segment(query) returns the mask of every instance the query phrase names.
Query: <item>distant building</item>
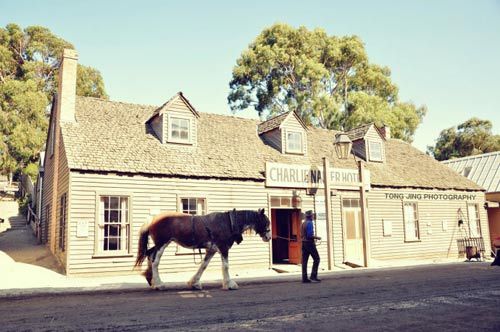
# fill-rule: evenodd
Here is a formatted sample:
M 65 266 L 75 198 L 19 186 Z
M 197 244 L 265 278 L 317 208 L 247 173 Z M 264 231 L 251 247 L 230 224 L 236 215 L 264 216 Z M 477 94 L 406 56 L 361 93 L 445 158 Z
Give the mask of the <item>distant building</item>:
M 487 207 L 491 240 L 500 237 L 500 151 L 495 152 L 448 160 L 441 162 L 450 167 L 460 174 L 473 181 L 486 190 Z
M 316 233 L 324 239 L 318 245 L 322 268 L 344 264 L 366 266 L 377 266 L 400 260 L 454 258 L 464 253 L 458 242 L 464 237 L 472 237 L 490 244 L 483 189 L 405 142 L 390 137 L 390 129 L 368 124 L 347 132 L 354 146 L 348 160 L 337 158 L 333 143 L 337 132 L 306 126 L 294 112 L 285 113 L 264 122 L 249 119 L 199 112 L 181 92 L 159 107 L 140 105 L 75 96 L 77 53 L 67 49 L 63 57 L 58 95 L 53 104 L 47 141 L 43 177 L 41 225 L 42 239 L 61 262 L 69 275 L 112 274 L 132 273 L 140 227 L 161 211 L 170 210 L 193 214 L 200 214 L 238 209 L 265 209 L 272 222 L 273 240 L 266 244 L 255 234 L 245 234 L 241 245 L 235 245 L 230 253 L 231 266 L 271 268 L 276 263 L 299 263 L 301 252 L 300 231 L 301 211 L 314 210 Z M 160 272 L 195 270 L 193 252 L 171 244 L 166 251 Z M 332 191 L 325 196 L 322 169 L 324 157 L 328 162 L 327 175 Z M 465 220 L 462 211 L 470 213 Z M 328 210 L 332 219 L 325 218 Z

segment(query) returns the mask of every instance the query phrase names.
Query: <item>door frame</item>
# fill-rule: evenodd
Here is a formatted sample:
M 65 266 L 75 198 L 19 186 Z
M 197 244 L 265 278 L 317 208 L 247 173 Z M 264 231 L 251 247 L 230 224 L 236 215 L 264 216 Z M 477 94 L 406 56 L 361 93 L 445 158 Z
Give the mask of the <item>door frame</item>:
M 345 212 L 349 210 L 359 211 L 359 223 L 361 235 L 362 244 L 361 251 L 362 255 L 360 263 L 363 265 L 360 266 L 366 267 L 367 254 L 366 251 L 366 241 L 367 243 L 366 235 L 366 231 L 363 218 L 363 210 L 360 205 L 363 201 L 358 197 L 340 197 L 341 217 L 342 222 L 342 226 L 343 258 L 343 263 L 347 262 L 346 261 L 347 245 L 346 247 L 347 236 L 347 232 L 346 221 L 347 223 Z M 344 202 L 343 204 L 344 199 L 358 199 L 359 202 L 358 207 L 344 207 Z
M 272 207 L 269 214 L 271 218 L 271 225 L 275 224 L 276 228 L 275 230 L 273 227 L 272 231 L 273 235 L 278 233 L 277 229 L 278 227 L 277 218 L 273 218 L 273 214 L 275 215 L 280 210 L 290 210 L 289 229 L 289 236 L 290 236 L 292 228 L 292 224 L 294 220 L 292 215 L 297 214 L 297 243 L 299 247 L 298 252 L 299 259 L 297 263 L 290 263 L 290 246 L 291 242 L 289 238 L 287 247 L 288 253 L 288 258 L 289 264 L 300 264 L 301 260 L 301 233 L 300 235 L 301 227 L 300 216 L 301 212 L 301 208 L 281 207 Z M 276 264 L 273 259 L 273 252 L 275 249 L 273 246 L 271 241 L 270 257 L 271 265 Z M 274 214 L 272 210 L 277 210 Z

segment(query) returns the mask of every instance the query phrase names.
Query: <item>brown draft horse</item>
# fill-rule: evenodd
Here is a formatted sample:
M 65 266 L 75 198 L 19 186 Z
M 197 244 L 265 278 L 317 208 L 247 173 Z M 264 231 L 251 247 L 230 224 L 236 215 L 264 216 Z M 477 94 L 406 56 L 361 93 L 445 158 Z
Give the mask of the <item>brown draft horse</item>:
M 223 289 L 238 289 L 237 283 L 230 278 L 228 270 L 228 252 L 235 241 L 238 245 L 243 239 L 241 234 L 248 229 L 252 229 L 261 236 L 262 240 L 267 242 L 271 239 L 270 222 L 263 209 L 256 211 L 243 210 L 239 212 L 235 209 L 231 211 L 197 216 L 175 212 L 167 212 L 154 217 L 151 223 L 144 225 L 140 231 L 137 260 L 134 266 L 139 267 L 147 256 L 148 259 L 148 267 L 144 274 L 149 285 L 154 289 L 163 289 L 164 285 L 159 277 L 158 268 L 162 254 L 167 246 L 173 241 L 186 248 L 206 248 L 206 253 L 204 259 L 195 275 L 189 280 L 188 285 L 194 289 L 202 289 L 200 279 L 205 269 L 216 252 L 220 253 L 222 261 Z M 148 236 L 152 238 L 154 246 L 148 249 Z

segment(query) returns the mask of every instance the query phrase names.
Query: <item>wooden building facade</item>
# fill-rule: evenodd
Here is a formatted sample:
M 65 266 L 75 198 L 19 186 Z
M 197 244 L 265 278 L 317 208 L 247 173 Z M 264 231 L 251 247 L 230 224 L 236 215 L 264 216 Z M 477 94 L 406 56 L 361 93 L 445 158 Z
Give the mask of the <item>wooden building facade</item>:
M 486 207 L 488 215 L 490 236 L 492 246 L 495 239 L 500 243 L 500 151 L 447 160 L 441 162 L 485 189 Z
M 316 233 L 324 238 L 318 245 L 322 269 L 344 264 L 376 266 L 382 262 L 407 259 L 459 257 L 458 240 L 465 237 L 479 237 L 489 244 L 488 221 L 484 207 L 484 192 L 480 187 L 402 141 L 390 138 L 390 129 L 369 124 L 347 132 L 353 143 L 353 154 L 346 160 L 337 158 L 333 144 L 337 132 L 307 127 L 293 111 L 263 122 L 249 119 L 198 112 L 180 92 L 160 107 L 139 105 L 75 96 L 77 54 L 67 49 L 63 58 L 58 96 L 54 100 L 44 164 L 41 221 L 42 237 L 70 275 L 121 274 L 131 273 L 136 254 L 139 228 L 157 213 L 168 210 L 199 214 L 237 209 L 265 209 L 272 222 L 273 241 L 265 243 L 255 234 L 245 234 L 243 243 L 233 247 L 230 253 L 231 267 L 268 268 L 277 263 L 300 263 L 300 213 L 309 209 L 316 212 Z M 159 271 L 167 272 L 195 270 L 198 256 L 171 243 Z M 326 197 L 322 181 L 326 175 L 330 181 L 330 196 Z M 322 172 L 324 156 L 331 167 Z M 331 220 L 327 226 L 326 212 L 330 212 Z M 327 210 L 325 199 L 331 202 Z

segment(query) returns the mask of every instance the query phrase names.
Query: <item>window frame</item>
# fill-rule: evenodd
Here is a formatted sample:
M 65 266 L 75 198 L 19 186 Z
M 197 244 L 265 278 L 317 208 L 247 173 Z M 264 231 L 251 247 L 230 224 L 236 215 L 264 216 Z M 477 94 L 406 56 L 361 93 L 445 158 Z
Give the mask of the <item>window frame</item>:
M 368 152 L 368 156 L 370 161 L 379 162 L 383 162 L 384 158 L 383 153 L 383 144 L 381 141 L 375 140 L 367 140 Z M 374 149 L 372 149 L 372 145 L 378 145 L 380 148 L 380 158 L 375 158 L 373 154 L 372 153 Z
M 66 247 L 66 240 L 67 218 L 67 193 L 65 193 L 61 195 L 59 202 L 59 240 L 58 238 L 59 249 L 63 252 L 65 251 Z
M 479 209 L 479 205 L 477 203 L 473 202 L 467 202 L 467 215 L 468 221 L 469 237 L 473 238 L 482 237 L 481 221 Z M 472 205 L 475 209 L 475 215 L 474 222 L 476 227 L 475 232 L 476 232 L 475 236 L 472 235 L 471 220 L 470 212 L 469 207 L 472 207 Z
M 49 148 L 48 146 L 49 153 L 49 157 L 52 158 L 54 154 L 55 148 L 55 127 L 55 122 L 51 118 L 49 129 L 50 133 L 49 138 Z
M 416 201 L 403 201 L 402 204 L 403 217 L 404 241 L 406 243 L 416 242 L 420 242 L 421 240 L 420 223 L 420 218 L 418 208 L 418 202 Z M 409 233 L 408 235 L 407 225 L 408 223 L 405 208 L 406 205 L 411 205 L 414 207 L 413 214 L 413 223 L 414 231 L 416 232 L 416 236 L 414 235 L 410 238 Z
M 177 211 L 182 213 L 186 213 L 192 215 L 202 215 L 208 213 L 208 200 L 206 196 L 202 195 L 181 194 L 183 195 L 178 195 L 177 200 Z M 204 211 L 200 214 L 193 214 L 188 212 L 184 212 L 183 205 L 183 200 L 188 199 L 187 200 L 196 199 L 196 205 L 198 208 L 198 200 L 203 200 L 204 204 Z M 193 249 L 183 247 L 178 244 L 176 244 L 175 256 L 180 255 L 178 256 L 187 255 L 194 255 L 200 253 Z M 202 253 L 205 253 L 205 249 L 200 249 Z
M 50 203 L 47 203 L 45 207 L 45 214 L 44 237 L 45 235 L 47 242 L 48 240 L 48 230 L 49 226 L 51 223 L 52 212 L 52 208 Z
M 286 147 L 285 151 L 287 152 L 285 153 L 296 154 L 303 154 L 304 148 L 304 137 L 303 132 L 295 130 L 285 130 Z M 289 141 L 290 143 L 289 135 L 292 134 L 297 134 L 300 138 L 300 147 L 297 149 L 290 148 Z
M 173 115 L 169 114 L 167 118 L 168 124 L 167 141 L 172 143 L 187 144 L 192 144 L 191 132 L 192 130 L 192 118 L 186 116 L 178 115 Z M 173 120 L 183 120 L 187 121 L 188 126 L 187 131 L 187 135 L 188 135 L 187 139 L 177 138 L 173 137 L 172 132 L 172 128 Z
M 132 257 L 132 240 L 133 236 L 132 232 L 133 224 L 132 219 L 133 199 L 132 194 L 128 193 L 104 192 L 96 192 L 95 224 L 94 241 L 94 253 L 93 258 L 125 257 Z M 104 220 L 101 224 L 101 197 L 118 197 L 127 199 L 127 223 L 120 222 L 121 230 L 123 226 L 125 226 L 127 239 L 124 241 L 126 249 L 114 250 L 105 250 L 100 246 L 101 242 L 101 236 L 104 242 L 105 231 L 104 228 Z M 119 200 L 119 204 L 120 218 L 121 216 L 121 200 Z M 120 235 L 120 243 L 122 243 L 122 235 Z

